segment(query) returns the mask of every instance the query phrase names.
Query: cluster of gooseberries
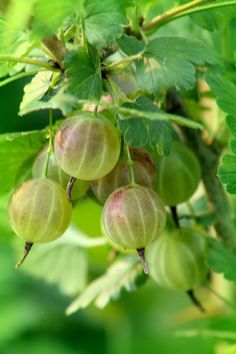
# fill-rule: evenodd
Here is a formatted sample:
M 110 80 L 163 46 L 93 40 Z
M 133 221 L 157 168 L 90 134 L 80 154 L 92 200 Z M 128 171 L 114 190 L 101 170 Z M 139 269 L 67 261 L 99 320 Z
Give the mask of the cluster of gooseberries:
M 15 233 L 25 241 L 25 252 L 18 265 L 20 265 L 34 243 L 44 243 L 52 241 L 60 237 L 70 224 L 72 212 L 72 201 L 81 197 L 85 194 L 90 186 L 93 193 L 98 202 L 104 204 L 102 219 L 103 227 L 105 233 L 112 243 L 121 249 L 133 249 L 138 251 L 145 273 L 149 272 L 151 277 L 161 285 L 174 290 L 190 291 L 201 283 L 206 275 L 207 269 L 205 265 L 206 247 L 206 242 L 204 237 L 201 233 L 190 228 L 179 228 L 173 232 L 163 233 L 166 222 L 166 206 L 173 208 L 178 204 L 188 200 L 196 189 L 200 180 L 200 169 L 198 161 L 192 151 L 183 143 L 175 142 L 169 155 L 156 157 L 155 162 L 148 152 L 142 148 L 129 148 L 126 143 L 121 144 L 120 133 L 110 121 L 100 114 L 96 116 L 88 112 L 84 112 L 70 118 L 66 119 L 56 134 L 54 141 L 54 151 L 48 155 L 48 146 L 44 147 L 35 160 L 33 167 L 33 178 L 23 183 L 14 193 L 11 198 L 8 211 L 10 223 Z M 46 169 L 46 177 L 42 177 Z

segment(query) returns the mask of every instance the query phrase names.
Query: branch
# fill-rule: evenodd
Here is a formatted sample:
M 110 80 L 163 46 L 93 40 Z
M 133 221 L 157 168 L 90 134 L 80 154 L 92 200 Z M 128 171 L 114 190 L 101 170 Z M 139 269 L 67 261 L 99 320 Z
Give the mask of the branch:
M 60 70 L 53 65 L 48 62 L 38 60 L 26 57 L 16 57 L 9 55 L 0 55 L 0 62 L 3 61 L 11 62 L 28 64 L 41 67 L 51 71 L 58 71 Z
M 203 4 L 205 3 L 209 1 L 210 0 L 196 0 L 170 10 L 161 15 L 159 15 L 154 18 L 148 23 L 143 25 L 143 29 L 145 30 L 149 30 L 153 28 L 157 28 L 169 22 L 182 17 L 196 13 L 202 12 L 219 8 L 226 7 L 234 5 L 236 5 L 236 0 L 223 0 L 220 2 L 215 2 L 205 5 Z M 205 6 L 200 6 L 203 5 Z
M 188 144 L 194 151 L 198 158 L 202 168 L 202 177 L 203 181 L 209 201 L 210 202 L 216 217 L 216 221 L 214 226 L 217 234 L 223 241 L 225 245 L 232 248 L 236 246 L 235 230 L 232 218 L 231 220 L 230 206 L 226 195 L 223 188 L 216 175 L 219 159 L 221 151 L 215 142 L 210 145 L 210 146 L 205 143 L 198 131 L 183 127 L 182 130 Z M 188 118 L 188 115 L 180 98 L 175 94 L 170 94 L 167 98 L 169 107 L 167 108 L 168 112 L 178 114 Z
M 52 35 L 43 39 L 43 42 L 44 44 L 54 56 L 61 69 L 63 70 L 63 61 L 67 50 L 63 42 L 60 41 L 56 35 Z
M 173 17 L 183 12 L 201 4 L 209 0 L 195 0 L 186 4 L 173 8 L 161 15 L 159 15 L 155 17 L 148 23 L 143 25 L 143 29 L 146 30 L 148 30 L 161 24 L 166 22 Z

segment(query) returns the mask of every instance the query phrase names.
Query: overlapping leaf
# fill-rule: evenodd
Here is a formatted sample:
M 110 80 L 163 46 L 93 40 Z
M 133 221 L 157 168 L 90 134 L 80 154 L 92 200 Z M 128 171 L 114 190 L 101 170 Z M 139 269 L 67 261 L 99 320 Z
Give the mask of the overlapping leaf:
M 68 308 L 66 312 L 69 315 L 79 310 L 88 306 L 93 303 L 99 308 L 103 308 L 112 300 L 117 299 L 120 295 L 121 291 L 124 289 L 130 292 L 136 290 L 137 286 L 145 281 L 145 277 L 142 270 L 137 258 L 129 256 L 118 261 L 108 268 L 107 272 L 102 276 L 93 281 L 81 294 Z

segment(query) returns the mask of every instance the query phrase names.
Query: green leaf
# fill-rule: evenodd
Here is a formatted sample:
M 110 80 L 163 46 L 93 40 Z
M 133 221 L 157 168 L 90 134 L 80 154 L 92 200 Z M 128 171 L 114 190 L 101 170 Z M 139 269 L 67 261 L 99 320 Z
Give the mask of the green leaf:
M 168 154 L 170 150 L 171 146 L 173 131 L 170 123 L 165 121 L 155 121 L 147 119 L 137 118 L 132 118 L 118 121 L 119 127 L 124 134 L 124 138 L 126 142 L 130 145 L 134 147 L 140 147 L 144 146 L 148 144 L 155 149 L 156 148 L 162 153 Z M 153 103 L 151 100 L 144 96 L 140 96 L 135 103 L 128 103 L 124 105 L 124 107 L 133 108 L 140 111 L 153 112 L 161 112 Z
M 67 308 L 66 313 L 69 315 L 79 310 L 88 306 L 94 302 L 96 306 L 100 308 L 104 308 L 111 300 L 116 299 L 120 296 L 121 291 L 123 288 L 128 291 L 132 291 L 136 290 L 138 285 L 144 281 L 145 277 L 143 274 L 142 268 L 138 261 L 139 260 L 135 257 L 130 256 L 118 261 L 108 268 L 107 272 L 103 275 L 92 282 L 88 286 L 76 300 Z
M 80 47 L 76 50 L 72 50 L 66 54 L 64 63 L 66 70 L 66 75 L 68 78 L 68 85 L 67 89 L 69 93 L 81 99 L 94 99 L 99 100 L 102 94 L 102 84 L 101 71 L 99 61 L 99 57 L 96 49 L 89 45 L 88 48 L 88 52 L 85 47 Z
M 213 270 L 214 271 L 218 273 L 223 273 L 225 279 L 230 280 L 236 280 L 236 255 L 232 253 L 229 249 L 226 249 L 223 245 L 223 244 L 218 241 L 209 238 L 208 240 L 210 244 L 210 248 L 208 258 L 208 263 L 209 265 Z
M 145 47 L 145 44 L 141 41 L 134 37 L 132 36 L 124 35 L 116 41 L 119 47 L 125 54 L 129 56 L 137 54 L 143 51 Z
M 216 75 L 210 74 L 206 76 L 206 80 L 215 96 L 216 96 L 216 100 L 219 107 L 225 112 L 232 115 L 236 115 L 236 99 L 235 101 L 236 93 L 236 86 L 234 83 L 227 79 L 219 75 Z
M 126 23 L 125 12 L 125 0 L 105 0 L 101 1 L 93 0 L 86 0 L 84 3 L 85 25 L 86 33 L 89 42 L 99 48 L 106 46 L 108 42 L 111 42 L 117 38 L 122 34 L 123 30 L 121 26 Z
M 39 101 L 46 93 L 49 90 L 52 76 L 53 73 L 49 71 L 43 71 L 45 72 L 40 72 L 34 76 L 34 77 L 29 84 L 25 85 L 24 90 L 24 95 L 20 105 L 20 113 L 18 114 L 22 115 L 26 113 L 23 112 L 27 112 L 27 108 L 28 106 L 32 106 L 32 103 Z
M 218 60 L 217 55 L 211 50 L 199 41 L 191 40 L 178 37 L 163 37 L 152 40 L 146 47 L 143 60 L 136 63 L 137 71 L 137 80 L 140 88 L 153 94 L 157 94 L 165 90 L 173 88 L 179 90 L 183 89 L 186 90 L 193 88 L 196 78 L 196 72 L 195 65 L 202 66 L 208 64 L 213 65 L 217 64 Z
M 57 240 L 48 244 L 33 247 L 30 256 L 25 263 L 23 269 L 36 277 L 43 279 L 49 283 L 56 284 L 59 288 L 61 292 L 67 295 L 74 296 L 83 290 L 86 284 L 88 271 L 87 256 L 84 248 L 97 247 L 106 244 L 106 240 L 102 237 L 98 238 L 90 238 L 88 237 L 72 226 L 70 226 L 63 236 Z
M 24 87 L 24 95 L 20 107 L 19 115 L 23 116 L 24 115 L 36 111 L 44 109 L 57 109 L 61 110 L 64 116 L 65 116 L 72 111 L 81 107 L 77 98 L 71 95 L 58 91 L 54 96 L 48 95 L 47 100 L 45 100 L 45 96 L 49 90 L 52 76 L 52 72 L 44 71 L 45 72 L 40 72 L 33 78 L 31 82 Z
M 22 178 L 32 166 L 33 159 L 45 142 L 45 131 L 33 131 L 31 132 L 6 134 L 0 135 L 0 172 L 1 170 L 0 179 L 0 194 L 2 194 L 11 191 L 20 182 Z
M 231 133 L 236 138 L 236 103 L 235 99 L 236 95 L 236 85 L 232 82 L 218 75 L 208 75 L 206 79 L 207 82 L 211 88 L 212 92 L 216 95 L 216 99 L 217 103 L 222 110 L 229 114 L 226 119 L 226 122 Z M 232 194 L 236 194 L 236 140 L 230 140 L 230 147 L 232 152 L 231 156 L 230 154 L 223 155 L 220 166 L 217 173 L 222 183 L 226 185 L 226 191 Z
M 71 95 L 59 92 L 57 94 L 47 101 L 34 101 L 30 102 L 20 110 L 19 115 L 23 116 L 24 115 L 35 111 L 47 109 L 57 109 L 61 110 L 62 114 L 65 116 L 72 112 L 73 111 L 78 109 L 82 107 L 81 106 L 77 98 Z
M 226 184 L 226 189 L 228 193 L 232 194 L 236 194 L 236 155 L 231 155 L 225 154 L 222 159 L 221 164 L 218 170 L 218 175 L 220 179 L 223 184 Z
M 82 0 L 59 0 L 55 1 L 41 0 L 37 0 L 34 10 L 33 32 L 38 38 L 42 38 L 51 34 L 55 34 L 60 26 L 62 26 L 65 19 L 79 8 L 80 3 L 81 4 Z
M 191 18 L 200 26 L 208 30 L 208 31 L 212 31 L 219 30 L 225 27 L 232 18 L 236 17 L 235 13 L 236 9 L 236 5 L 231 5 L 233 6 L 228 6 L 224 8 L 223 7 L 218 9 L 210 9 L 200 13 L 198 13 L 191 15 Z M 213 1 L 216 3 L 218 2 L 222 2 L 222 0 L 218 1 L 217 0 Z M 202 7 L 212 2 L 209 1 L 208 3 L 202 5 Z
M 0 39 L 1 45 L 0 50 L 0 54 L 4 54 L 11 55 L 17 57 L 22 57 L 27 51 L 30 45 L 28 34 L 21 31 L 11 31 L 9 35 L 9 30 L 5 21 L 0 17 Z M 24 68 L 24 64 L 2 61 L 0 64 L 0 77 L 4 77 L 8 75 L 13 75 L 20 71 Z

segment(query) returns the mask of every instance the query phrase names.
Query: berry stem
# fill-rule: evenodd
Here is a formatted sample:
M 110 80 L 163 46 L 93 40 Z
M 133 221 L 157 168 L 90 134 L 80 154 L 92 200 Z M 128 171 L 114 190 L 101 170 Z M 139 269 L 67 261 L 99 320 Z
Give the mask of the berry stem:
M 200 302 L 196 297 L 193 290 L 189 290 L 188 292 L 187 290 L 187 294 L 191 300 L 194 305 L 203 313 L 207 312 L 206 311 L 202 304 Z
M 131 180 L 132 181 L 130 181 L 132 185 L 135 185 L 136 183 L 135 179 L 134 166 L 133 168 L 134 163 L 131 157 L 129 147 L 127 143 L 125 143 L 126 152 L 127 158 L 127 163 L 130 168 Z
M 31 249 L 33 245 L 33 243 L 27 242 L 25 242 L 23 255 L 22 256 L 18 262 L 17 263 L 15 267 L 17 269 L 23 264 Z
M 177 228 L 180 228 L 179 217 L 178 218 L 177 206 L 171 206 L 170 208 L 172 215 L 174 221 Z
M 44 177 L 47 178 L 49 164 L 50 156 L 53 150 L 53 116 L 52 109 L 50 109 L 49 112 L 49 144 L 47 154 L 47 159 L 46 161 L 44 173 Z
M 142 249 L 137 249 L 137 252 L 139 256 L 143 269 L 144 273 L 148 275 L 149 273 L 148 267 L 147 264 L 145 257 L 145 248 L 140 248 Z
M 66 191 L 67 197 L 70 202 L 72 202 L 72 200 L 71 195 L 74 184 L 76 180 L 76 178 L 74 177 L 70 177 L 69 182 L 68 182 Z

